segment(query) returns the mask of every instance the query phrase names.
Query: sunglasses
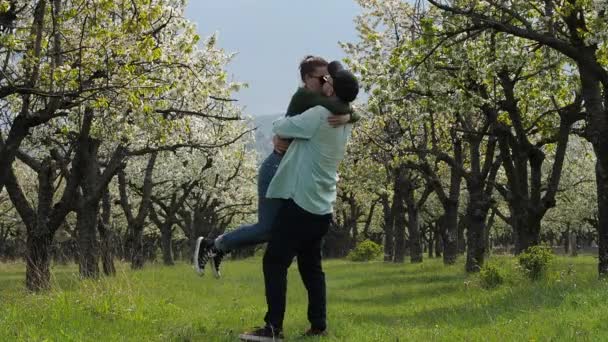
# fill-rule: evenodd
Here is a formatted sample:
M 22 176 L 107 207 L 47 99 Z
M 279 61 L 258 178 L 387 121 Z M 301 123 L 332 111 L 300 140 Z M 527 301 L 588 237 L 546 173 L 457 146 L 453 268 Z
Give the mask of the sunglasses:
M 326 83 L 329 83 L 330 76 L 328 75 L 322 75 L 322 76 L 315 77 L 318 78 L 321 86 L 322 86 Z

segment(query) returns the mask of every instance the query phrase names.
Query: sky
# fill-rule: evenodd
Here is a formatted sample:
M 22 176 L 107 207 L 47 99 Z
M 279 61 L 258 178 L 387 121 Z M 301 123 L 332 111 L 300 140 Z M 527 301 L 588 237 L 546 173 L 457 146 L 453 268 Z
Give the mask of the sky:
M 292 94 L 300 84 L 298 69 L 299 62 L 306 55 L 319 55 L 329 60 L 341 59 L 346 56 L 337 42 L 354 42 L 358 40 L 353 19 L 362 11 L 354 0 L 189 0 L 185 16 L 197 24 L 199 34 L 204 37 L 218 32 L 218 45 L 226 51 L 238 53 L 227 69 L 233 80 L 248 83 L 249 87 L 240 91 L 234 96 L 244 109 L 245 114 L 255 116 L 284 114 Z

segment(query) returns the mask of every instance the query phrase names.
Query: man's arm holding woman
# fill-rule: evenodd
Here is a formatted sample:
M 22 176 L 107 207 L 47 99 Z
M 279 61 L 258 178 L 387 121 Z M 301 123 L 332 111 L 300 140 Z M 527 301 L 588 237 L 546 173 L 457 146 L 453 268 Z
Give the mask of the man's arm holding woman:
M 318 129 L 322 121 L 323 113 L 327 113 L 327 109 L 321 106 L 317 106 L 307 110 L 301 114 L 296 116 L 281 118 L 273 123 L 273 133 L 281 138 L 302 139 L 310 139 Z

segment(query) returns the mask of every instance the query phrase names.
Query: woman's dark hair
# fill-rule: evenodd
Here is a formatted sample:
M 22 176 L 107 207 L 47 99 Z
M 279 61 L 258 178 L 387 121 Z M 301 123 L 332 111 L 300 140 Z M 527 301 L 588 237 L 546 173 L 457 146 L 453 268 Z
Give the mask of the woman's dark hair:
M 328 62 L 321 57 L 309 55 L 304 58 L 301 62 L 299 67 L 301 79 L 303 82 L 305 76 L 314 72 L 316 68 L 320 67 L 324 67 L 328 66 Z

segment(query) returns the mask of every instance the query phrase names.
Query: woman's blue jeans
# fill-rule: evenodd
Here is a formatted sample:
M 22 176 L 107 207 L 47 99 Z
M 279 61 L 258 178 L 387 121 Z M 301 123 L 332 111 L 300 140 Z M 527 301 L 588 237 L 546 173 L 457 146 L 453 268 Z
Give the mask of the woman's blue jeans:
M 280 154 L 273 152 L 264 160 L 259 169 L 258 176 L 258 222 L 250 225 L 243 225 L 218 237 L 215 243 L 216 247 L 223 251 L 229 251 L 262 243 L 268 242 L 270 238 L 270 233 L 273 223 L 281 206 L 282 200 L 266 198 L 266 193 L 270 183 L 276 172 L 282 158 Z

